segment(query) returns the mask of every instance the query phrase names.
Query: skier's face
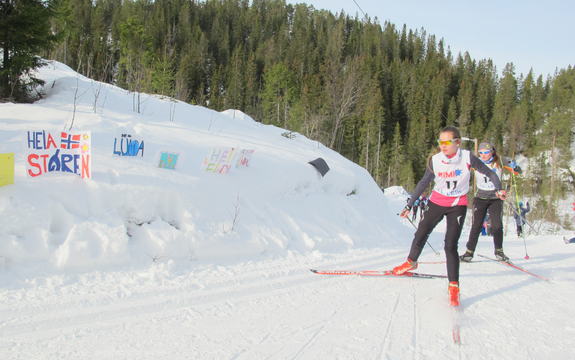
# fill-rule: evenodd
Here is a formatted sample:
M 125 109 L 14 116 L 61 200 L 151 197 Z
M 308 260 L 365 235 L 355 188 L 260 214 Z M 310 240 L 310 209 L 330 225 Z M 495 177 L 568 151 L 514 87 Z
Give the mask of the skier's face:
M 442 153 L 447 156 L 450 156 L 456 153 L 459 147 L 461 139 L 454 138 L 454 134 L 450 132 L 441 132 L 438 141 L 439 147 Z
M 492 156 L 492 154 L 491 150 L 487 149 L 480 149 L 479 151 L 479 155 L 480 157 L 484 162 L 489 160 Z

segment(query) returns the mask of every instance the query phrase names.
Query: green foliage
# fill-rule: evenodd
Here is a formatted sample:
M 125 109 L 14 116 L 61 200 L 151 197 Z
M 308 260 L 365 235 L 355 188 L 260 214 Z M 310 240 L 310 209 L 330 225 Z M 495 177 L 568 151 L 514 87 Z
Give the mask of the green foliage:
M 264 122 L 286 128 L 288 121 L 291 107 L 294 101 L 296 89 L 294 85 L 294 80 L 292 74 L 284 63 L 277 63 L 270 68 L 265 74 L 264 79 L 264 86 L 261 94 L 263 115 Z
M 45 64 L 38 55 L 42 50 L 49 49 L 57 39 L 56 35 L 50 30 L 50 20 L 54 13 L 54 8 L 57 2 L 45 0 L 1 0 L 0 5 L 0 49 L 2 56 L 0 64 L 0 99 L 9 99 L 17 101 L 27 101 L 30 97 L 30 91 L 43 82 L 33 76 L 32 71 Z

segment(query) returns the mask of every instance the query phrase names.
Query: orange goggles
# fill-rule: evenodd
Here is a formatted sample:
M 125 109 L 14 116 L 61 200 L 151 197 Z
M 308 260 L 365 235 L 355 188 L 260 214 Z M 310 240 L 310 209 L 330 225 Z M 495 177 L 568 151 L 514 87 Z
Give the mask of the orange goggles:
M 442 140 L 438 139 L 438 141 L 437 139 L 438 145 L 450 145 L 454 144 L 456 139 Z

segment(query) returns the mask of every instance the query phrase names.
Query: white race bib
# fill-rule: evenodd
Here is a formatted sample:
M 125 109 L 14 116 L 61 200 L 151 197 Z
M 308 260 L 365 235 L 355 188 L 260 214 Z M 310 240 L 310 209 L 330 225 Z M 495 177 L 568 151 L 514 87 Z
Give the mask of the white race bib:
M 476 172 L 477 176 L 477 188 L 481 190 L 490 191 L 491 191 L 495 190 L 495 186 L 488 176 L 478 172 Z M 499 167 L 495 167 L 495 162 L 491 164 L 486 164 L 492 171 L 496 173 L 496 174 L 501 180 L 502 171 Z
M 470 174 L 470 151 L 459 149 L 453 158 L 448 158 L 442 153 L 438 153 L 432 157 L 432 163 L 435 176 L 435 184 L 433 190 L 443 195 L 451 197 L 459 197 L 467 194 L 469 190 Z

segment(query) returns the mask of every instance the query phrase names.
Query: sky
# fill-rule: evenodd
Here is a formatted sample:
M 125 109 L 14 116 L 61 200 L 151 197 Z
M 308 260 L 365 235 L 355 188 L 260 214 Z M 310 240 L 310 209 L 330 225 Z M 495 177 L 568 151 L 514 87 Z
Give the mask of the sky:
M 381 0 L 287 0 L 288 3 L 308 3 L 318 9 L 326 9 L 336 13 L 342 10 L 349 14 L 363 16 L 362 11 L 372 18 L 377 17 L 381 24 L 388 21 L 401 28 L 405 23 L 409 29 L 417 30 L 423 27 L 427 33 L 435 35 L 437 39 L 443 38 L 454 54 L 466 51 L 475 59 L 491 58 L 500 73 L 509 61 L 515 65 L 516 75 L 528 73 L 532 68 L 536 75 L 554 75 L 556 68 L 562 69 L 575 64 L 575 55 L 573 17 L 575 13 L 575 2 L 562 0 L 549 0 L 545 1 L 533 0 L 512 1 L 508 0 L 484 0 L 480 1 L 462 0 L 443 0 L 439 1 L 419 0 L 405 0 L 399 1 Z

